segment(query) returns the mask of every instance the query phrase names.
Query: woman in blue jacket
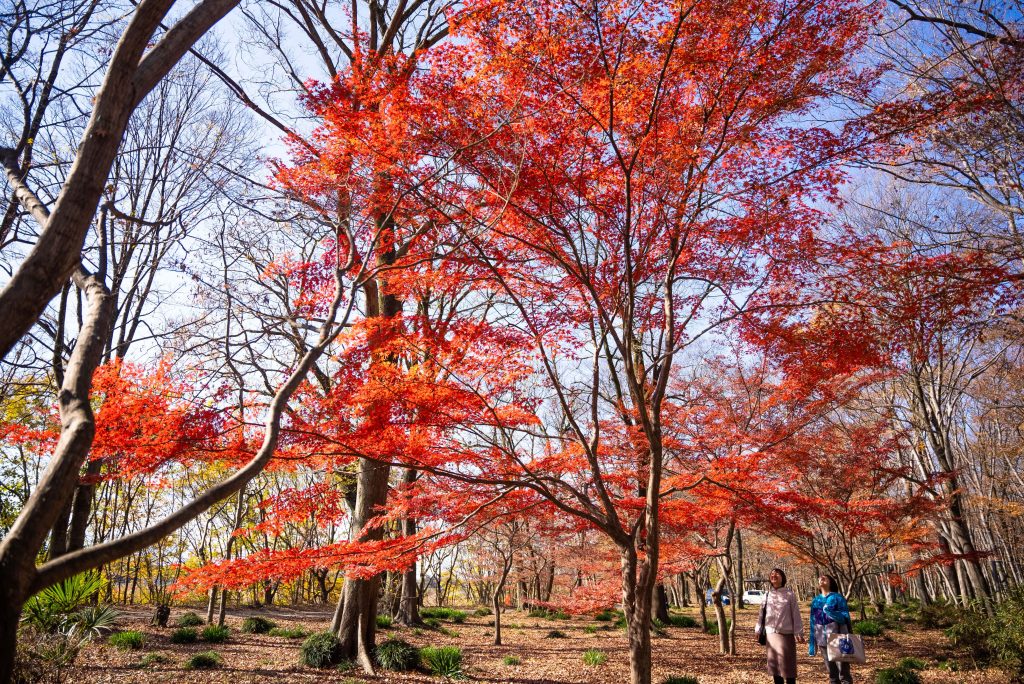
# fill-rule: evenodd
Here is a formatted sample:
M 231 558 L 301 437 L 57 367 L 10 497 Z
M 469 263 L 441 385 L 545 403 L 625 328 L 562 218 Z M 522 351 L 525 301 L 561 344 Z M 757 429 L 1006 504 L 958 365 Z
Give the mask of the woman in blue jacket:
M 850 632 L 851 621 L 847 602 L 839 591 L 838 582 L 831 575 L 824 575 L 819 578 L 820 593 L 811 601 L 810 622 L 813 632 L 809 647 L 809 654 L 814 656 L 817 649 L 820 649 L 829 674 L 830 684 L 852 684 L 852 677 L 849 663 L 837 663 L 829 661 L 827 645 L 829 634 Z

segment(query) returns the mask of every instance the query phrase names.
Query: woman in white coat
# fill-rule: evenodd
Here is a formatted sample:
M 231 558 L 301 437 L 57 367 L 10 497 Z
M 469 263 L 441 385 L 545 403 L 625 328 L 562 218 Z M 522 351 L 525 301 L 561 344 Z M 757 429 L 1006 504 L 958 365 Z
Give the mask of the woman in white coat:
M 774 684 L 795 684 L 797 673 L 797 657 L 796 644 L 804 642 L 803 626 L 800 609 L 794 592 L 786 586 L 787 580 L 785 572 L 777 568 L 772 570 L 769 576 L 770 588 L 761 611 L 756 630 L 758 634 L 764 629 L 766 637 L 767 659 L 767 670 L 773 677 Z

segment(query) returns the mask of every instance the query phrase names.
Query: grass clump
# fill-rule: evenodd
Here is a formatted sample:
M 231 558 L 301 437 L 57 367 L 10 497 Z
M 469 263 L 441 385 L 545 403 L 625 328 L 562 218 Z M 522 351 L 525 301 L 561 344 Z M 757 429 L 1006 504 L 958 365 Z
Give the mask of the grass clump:
M 376 615 L 376 625 L 378 629 L 387 629 L 391 628 L 393 624 L 393 620 L 391 616 L 385 615 Z
M 229 638 L 230 630 L 227 626 L 210 625 L 203 629 L 201 636 L 202 639 L 210 643 L 223 643 Z
M 394 671 L 405 671 L 415 668 L 419 660 L 419 653 L 418 649 L 404 640 L 396 639 L 391 639 L 378 645 L 375 652 L 376 658 L 382 668 Z
M 586 625 L 584 628 L 584 632 L 588 634 L 595 634 L 599 631 L 597 625 Z
M 484 617 L 492 615 L 493 613 L 492 609 L 485 607 L 480 607 L 473 611 L 473 615 L 477 617 Z
M 245 633 L 258 634 L 266 634 L 278 626 L 273 621 L 257 616 L 245 618 L 241 626 L 241 631 Z
M 186 661 L 184 667 L 191 670 L 200 669 L 213 669 L 219 667 L 223 662 L 220 655 L 213 651 L 208 651 L 195 654 Z
M 340 658 L 340 643 L 333 633 L 327 631 L 315 633 L 305 640 L 300 648 L 299 661 L 301 665 L 316 668 L 326 668 L 337 662 Z
M 719 635 L 719 626 L 717 621 L 705 621 L 705 630 L 707 634 L 714 635 Z M 728 631 L 731 623 L 728 617 L 725 622 L 725 628 L 728 633 Z
M 461 679 L 463 675 L 461 664 L 462 653 L 460 648 L 455 646 L 433 647 L 428 646 L 420 649 L 420 660 L 425 669 L 433 675 L 456 679 Z
M 698 623 L 696 619 L 688 615 L 670 615 L 669 624 L 674 627 L 687 628 L 697 627 Z
M 428 607 L 420 609 L 420 615 L 424 620 L 429 619 L 446 620 L 458 624 L 462 624 L 468 615 L 463 611 L 441 607 Z
M 559 630 L 555 629 L 548 632 L 545 636 L 545 638 L 553 639 L 558 638 L 567 638 L 567 635 L 563 632 Z
M 696 677 L 688 675 L 681 675 L 679 676 L 671 676 L 665 679 L 661 684 L 700 684 Z
M 862 620 L 853 624 L 853 633 L 858 635 L 876 637 L 881 635 L 883 631 L 882 625 L 873 620 Z
M 198 632 L 196 628 L 192 627 L 183 627 L 177 629 L 171 634 L 170 639 L 171 643 L 178 644 L 187 644 L 196 642 L 198 639 Z
M 597 649 L 589 649 L 583 653 L 582 657 L 584 664 L 592 667 L 596 667 L 604 664 L 607 660 L 607 655 L 603 652 Z
M 423 625 L 429 629 L 437 630 L 441 628 L 441 623 L 439 619 L 432 617 L 425 617 L 422 621 Z
M 880 669 L 875 676 L 875 684 L 920 684 L 920 677 L 914 670 L 900 667 Z
M 132 631 L 124 631 L 116 633 L 110 636 L 108 641 L 111 645 L 120 650 L 137 650 L 141 648 L 145 640 L 144 635 L 138 631 L 130 630 Z
M 507 666 L 517 666 L 521 664 L 521 660 L 518 656 L 508 655 L 503 658 L 502 663 Z
M 267 635 L 274 637 L 279 637 L 295 639 L 300 638 L 304 638 L 309 635 L 306 630 L 300 627 L 293 628 L 274 628 L 269 631 Z
M 178 627 L 197 627 L 204 624 L 204 622 L 195 612 L 186 612 L 179 617 L 176 623 Z
M 169 659 L 161 653 L 146 653 L 141 659 L 139 663 L 139 668 L 148 668 L 155 665 L 167 663 Z
M 919 658 L 913 657 L 905 657 L 898 662 L 897 667 L 912 670 L 918 670 L 918 671 L 926 669 L 927 665 L 925 661 Z

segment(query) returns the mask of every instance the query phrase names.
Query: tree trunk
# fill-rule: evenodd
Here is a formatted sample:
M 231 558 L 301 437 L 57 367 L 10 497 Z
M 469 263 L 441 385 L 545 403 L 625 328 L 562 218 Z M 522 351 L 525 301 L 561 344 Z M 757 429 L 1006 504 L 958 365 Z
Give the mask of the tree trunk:
M 670 623 L 668 596 L 664 584 L 659 582 L 656 586 L 652 594 L 652 612 L 653 618 L 666 625 Z
M 652 675 L 651 626 L 651 617 L 652 595 L 655 582 L 656 568 L 651 568 L 649 556 L 643 560 L 639 560 L 635 549 L 630 547 L 621 552 L 621 572 L 623 599 L 622 603 L 626 619 L 626 626 L 630 657 L 630 684 L 650 684 Z

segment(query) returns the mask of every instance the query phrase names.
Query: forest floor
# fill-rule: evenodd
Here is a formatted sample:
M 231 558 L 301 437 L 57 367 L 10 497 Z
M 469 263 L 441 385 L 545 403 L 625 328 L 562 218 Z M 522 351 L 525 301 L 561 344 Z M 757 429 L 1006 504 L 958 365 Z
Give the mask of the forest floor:
M 226 621 L 232 632 L 227 643 L 175 645 L 168 640 L 174 628 L 160 629 L 148 625 L 148 612 L 125 610 L 118 628 L 142 630 L 147 637 L 142 651 L 118 651 L 101 639 L 83 648 L 68 679 L 76 684 L 137 682 L 186 684 L 196 682 L 243 684 L 262 682 L 330 682 L 336 684 L 438 682 L 445 681 L 425 674 L 384 672 L 373 678 L 356 671 L 314 670 L 297 665 L 301 640 L 241 633 L 238 628 L 244 617 L 257 614 L 272 620 L 280 627 L 301 627 L 311 632 L 326 629 L 330 619 L 329 610 L 274 608 L 233 612 Z M 510 611 L 502 615 L 503 646 L 493 646 L 493 616 L 468 616 L 464 624 L 443 623 L 442 630 L 399 628 L 379 630 L 378 641 L 396 636 L 418 646 L 458 646 L 462 648 L 465 682 L 537 684 L 621 684 L 629 681 L 628 652 L 624 631 L 586 616 L 560 620 L 528 617 L 525 612 Z M 758 608 L 752 607 L 738 611 L 737 656 L 719 656 L 718 638 L 695 628 L 668 627 L 663 636 L 653 638 L 654 682 L 658 684 L 670 676 L 692 675 L 702 684 L 740 684 L 772 681 L 764 672 L 765 655 L 752 636 Z M 969 658 L 951 647 L 941 630 L 924 630 L 910 624 L 904 629 L 888 629 L 881 637 L 865 638 L 868 664 L 854 667 L 855 683 L 871 684 L 878 669 L 894 666 L 903 657 L 914 656 L 929 664 L 920 674 L 922 684 L 1007 684 L 1010 678 L 996 670 L 969 670 Z M 800 646 L 799 681 L 824 684 L 828 681 L 819 659 L 809 657 Z M 223 658 L 223 665 L 217 670 L 187 670 L 183 664 L 192 654 L 213 649 Z M 584 664 L 582 657 L 587 649 L 597 649 L 607 654 L 607 661 L 593 668 Z M 158 653 L 165 661 L 141 668 L 143 656 Z M 520 658 L 518 665 L 504 665 L 506 655 Z M 549 638 L 553 629 L 563 633 L 565 638 Z M 697 609 L 682 611 L 700 620 Z M 184 611 L 175 608 L 170 625 Z

